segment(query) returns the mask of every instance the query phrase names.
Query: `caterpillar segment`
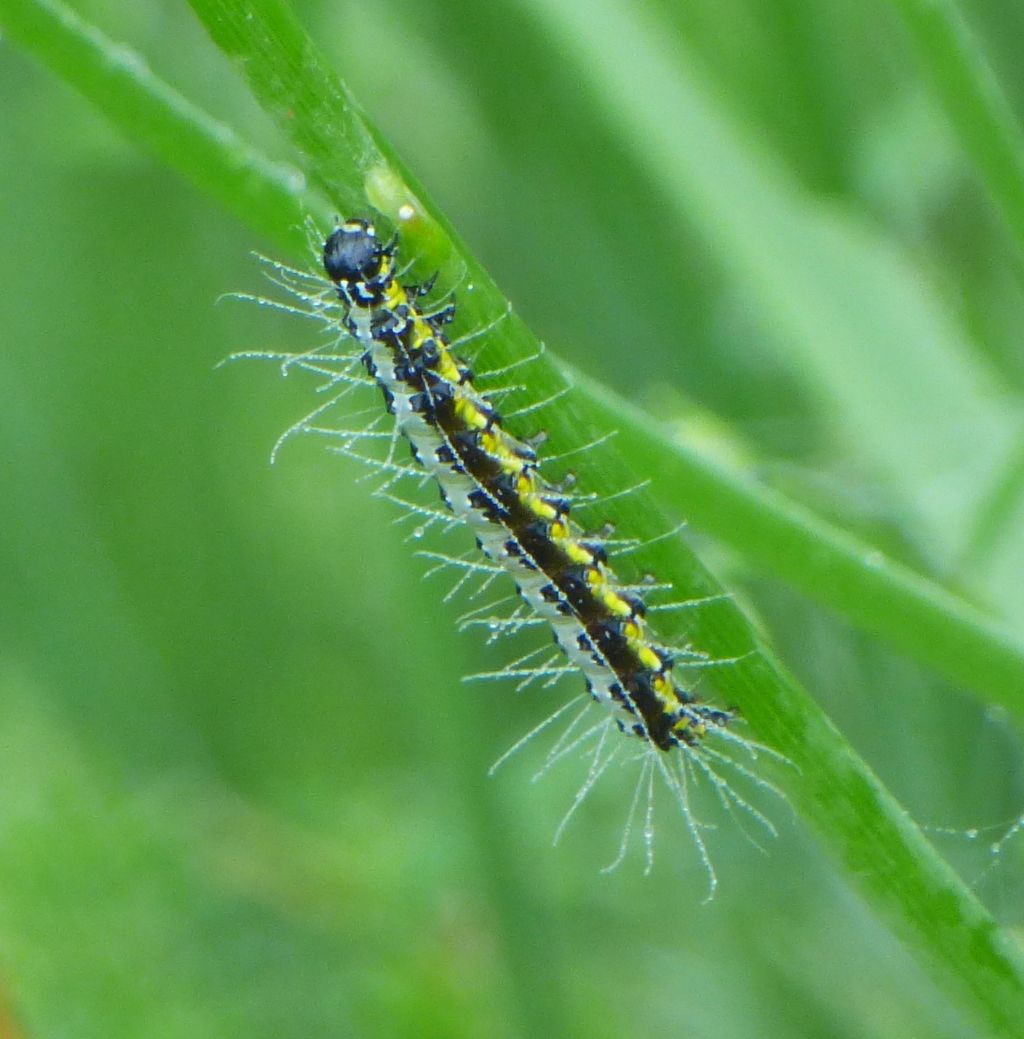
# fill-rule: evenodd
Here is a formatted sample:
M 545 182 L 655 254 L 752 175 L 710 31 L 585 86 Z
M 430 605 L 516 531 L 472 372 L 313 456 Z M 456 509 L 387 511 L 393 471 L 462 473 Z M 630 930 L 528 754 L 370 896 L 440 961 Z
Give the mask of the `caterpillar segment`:
M 323 265 L 344 307 L 346 328 L 364 349 L 363 360 L 419 463 L 436 479 L 446 505 L 471 528 L 484 554 L 511 575 L 522 598 L 551 625 L 560 650 L 582 671 L 591 697 L 611 710 L 620 729 L 665 751 L 681 745 L 696 746 L 709 729 L 727 726 L 733 714 L 699 701 L 673 677 L 673 655 L 653 640 L 646 625 L 644 599 L 621 588 L 603 547 L 588 542 L 570 518 L 570 505 L 540 478 L 536 450 L 508 433 L 495 406 L 474 387 L 472 370 L 454 354 L 444 330 L 455 314 L 454 302 L 431 313 L 419 303 L 433 285 L 402 286 L 396 268 L 397 242 L 380 240 L 371 222 L 350 219 L 333 231 L 323 247 Z

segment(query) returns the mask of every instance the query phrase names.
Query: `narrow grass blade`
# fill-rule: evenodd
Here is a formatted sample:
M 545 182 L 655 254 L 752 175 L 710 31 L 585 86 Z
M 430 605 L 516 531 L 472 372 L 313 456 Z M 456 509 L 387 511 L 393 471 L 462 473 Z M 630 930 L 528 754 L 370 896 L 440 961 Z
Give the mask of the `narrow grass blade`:
M 100 108 L 135 143 L 149 150 L 242 220 L 284 246 L 295 248 L 300 240 L 295 230 L 304 216 L 300 198 L 306 183 L 301 172 L 274 163 L 238 137 L 233 129 L 217 121 L 152 72 L 144 58 L 128 46 L 113 41 L 65 5 L 54 0 L 4 0 L 0 5 L 0 29 Z

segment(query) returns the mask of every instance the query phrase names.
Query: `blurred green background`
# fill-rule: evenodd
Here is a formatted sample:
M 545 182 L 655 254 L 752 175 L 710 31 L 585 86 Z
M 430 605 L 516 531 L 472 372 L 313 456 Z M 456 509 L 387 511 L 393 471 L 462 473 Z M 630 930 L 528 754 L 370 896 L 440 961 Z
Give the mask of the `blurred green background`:
M 303 349 L 309 329 L 217 297 L 232 290 L 259 290 L 254 237 L 111 130 L 82 99 L 0 41 L 0 196 L 6 201 L 0 264 L 0 466 L 0 958 L 8 1034 L 34 1036 L 964 1036 L 966 1026 L 781 809 L 782 835 L 764 857 L 730 824 L 711 836 L 722 890 L 703 906 L 704 878 L 675 820 L 659 813 L 656 870 L 645 879 L 639 854 L 608 876 L 630 795 L 621 784 L 599 789 L 553 851 L 548 845 L 581 777 L 578 766 L 529 783 L 539 757 L 527 751 L 492 779 L 487 766 L 546 712 L 544 697 L 459 681 L 504 659 L 454 627 L 387 508 L 316 442 L 291 442 L 272 469 L 267 455 L 279 432 L 310 408 L 310 384 L 256 365 L 214 366 L 235 349 Z M 791 290 L 820 334 L 795 347 L 792 320 L 758 292 L 739 249 L 699 209 L 681 216 L 564 51 L 539 3 L 296 3 L 313 35 L 531 324 L 563 356 L 801 500 L 1020 625 L 1024 623 L 1022 504 L 1011 486 L 1000 510 L 986 502 L 1006 453 L 988 433 L 1019 412 L 1024 372 L 1019 330 L 1024 281 L 1010 239 L 964 160 L 888 4 L 848 0 L 665 0 L 644 7 L 680 63 L 786 205 L 828 227 L 836 248 L 816 256 L 816 277 L 843 286 L 850 254 L 912 296 L 899 320 L 953 385 L 973 379 L 947 429 L 927 425 L 927 405 L 871 416 L 872 389 L 914 377 L 865 336 L 863 358 L 829 353 L 851 329 L 830 329 L 795 271 Z M 762 617 L 782 655 L 919 821 L 958 830 L 1011 819 L 1024 803 L 1018 745 L 1011 724 L 761 574 L 703 535 L 705 557 Z M 138 47 L 160 74 L 281 159 L 289 159 L 234 74 L 183 6 L 106 1 L 75 5 L 109 33 Z M 987 0 L 969 11 L 1010 99 L 1024 108 L 1024 9 Z M 1024 918 L 1016 841 L 978 891 L 1010 926 Z M 984 872 L 996 830 L 943 844 L 970 880 Z M 944 475 L 928 452 L 945 438 L 968 449 Z M 849 312 L 870 315 L 874 301 L 852 280 Z M 748 234 L 771 241 L 773 211 Z

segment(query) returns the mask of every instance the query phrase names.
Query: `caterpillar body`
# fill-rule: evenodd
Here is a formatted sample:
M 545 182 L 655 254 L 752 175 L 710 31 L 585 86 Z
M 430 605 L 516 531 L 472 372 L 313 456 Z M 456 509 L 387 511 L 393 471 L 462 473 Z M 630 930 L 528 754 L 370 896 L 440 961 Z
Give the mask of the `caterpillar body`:
M 419 463 L 435 478 L 447 507 L 472 530 L 484 555 L 511 575 L 521 596 L 538 615 L 547 620 L 562 651 L 584 676 L 591 698 L 610 709 L 620 730 L 667 752 L 681 744 L 694 745 L 713 727 L 726 726 L 732 714 L 697 700 L 673 675 L 673 654 L 653 640 L 645 622 L 646 605 L 639 595 L 622 591 L 602 546 L 587 542 L 570 518 L 570 503 L 545 486 L 538 472 L 535 448 L 509 434 L 493 404 L 474 387 L 473 371 L 453 352 L 443 329 L 454 315 L 454 303 L 428 316 L 418 303 L 431 286 L 404 286 L 397 276 L 395 240 L 385 244 L 369 222 L 351 219 L 334 230 L 323 245 L 323 265 L 343 305 L 347 330 L 365 349 L 364 364 L 381 389 L 387 406 Z
M 240 298 L 322 322 L 332 343 L 298 354 L 250 352 L 235 356 L 280 360 L 284 372 L 296 366 L 323 378 L 327 400 L 283 434 L 278 446 L 294 432 L 328 436 L 338 450 L 384 476 L 378 493 L 405 507 L 421 524 L 415 535 L 434 525 L 469 528 L 483 557 L 457 558 L 427 551 L 421 554 L 462 571 L 456 590 L 470 577 L 481 577 L 481 591 L 502 574 L 513 579 L 519 604 L 508 617 L 487 616 L 488 606 L 468 612 L 461 626 L 488 625 L 494 638 L 536 626 L 549 628 L 559 649 L 537 666 L 537 650 L 500 670 L 470 677 L 517 679 L 520 688 L 535 680 L 550 686 L 565 674 L 582 675 L 588 695 L 547 754 L 541 773 L 579 748 L 589 756 L 587 774 L 555 837 L 626 745 L 634 747 L 640 768 L 614 868 L 626 853 L 635 822 L 641 814 L 648 871 L 653 863 L 654 775 L 659 775 L 677 804 L 708 877 L 710 898 L 717 882 L 690 790 L 702 779 L 729 813 L 741 812 L 772 837 L 776 827 L 724 774 L 785 799 L 785 795 L 750 765 L 762 752 L 776 760 L 782 756 L 734 730 L 735 712 L 708 704 L 680 682 L 673 669 L 728 665 L 691 649 L 674 650 L 655 639 L 646 619 L 648 612 L 696 607 L 708 599 L 646 605 L 645 596 L 662 585 L 622 583 L 614 571 L 608 550 L 616 543 L 602 534 L 586 535 L 571 513 L 573 495 L 541 476 L 541 467 L 563 456 L 539 456 L 543 434 L 526 441 L 511 434 L 495 404 L 500 390 L 479 388 L 499 372 L 476 373 L 459 352 L 486 327 L 452 342 L 445 330 L 455 316 L 455 303 L 425 304 L 434 284 L 404 285 L 396 239 L 382 240 L 371 222 L 355 219 L 343 222 L 325 238 L 310 224 L 310 246 L 327 277 L 264 258 L 270 279 L 293 297 L 295 304 L 239 293 Z M 383 394 L 386 410 L 371 409 L 375 417 L 358 429 L 342 429 L 322 419 L 353 391 L 374 389 Z M 396 495 L 391 488 L 406 478 L 436 483 L 446 507 L 442 510 Z M 498 763 L 561 716 L 579 699 L 578 693 L 511 748 Z M 404 438 L 416 463 L 399 463 L 394 452 Z M 385 458 L 359 445 L 381 439 L 388 445 Z M 597 725 L 583 722 L 591 705 L 604 709 Z M 643 544 L 618 541 L 624 553 Z M 389 414 L 395 420 L 391 430 L 379 428 Z M 337 348 L 345 339 L 355 342 L 355 350 Z M 617 729 L 630 739 L 607 737 Z M 544 401 L 520 410 L 535 411 Z

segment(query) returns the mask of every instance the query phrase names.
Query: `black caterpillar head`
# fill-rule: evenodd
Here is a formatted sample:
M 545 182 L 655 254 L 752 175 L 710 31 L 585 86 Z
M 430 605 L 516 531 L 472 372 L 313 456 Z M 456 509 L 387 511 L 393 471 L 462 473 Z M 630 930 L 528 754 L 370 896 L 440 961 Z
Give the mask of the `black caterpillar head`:
M 332 232 L 325 242 L 323 253 L 323 262 L 326 273 L 336 283 L 342 282 L 351 283 L 356 282 L 372 284 L 380 277 L 385 258 L 390 256 L 391 250 L 378 239 L 374 226 L 367 221 L 355 219 L 347 221 Z

